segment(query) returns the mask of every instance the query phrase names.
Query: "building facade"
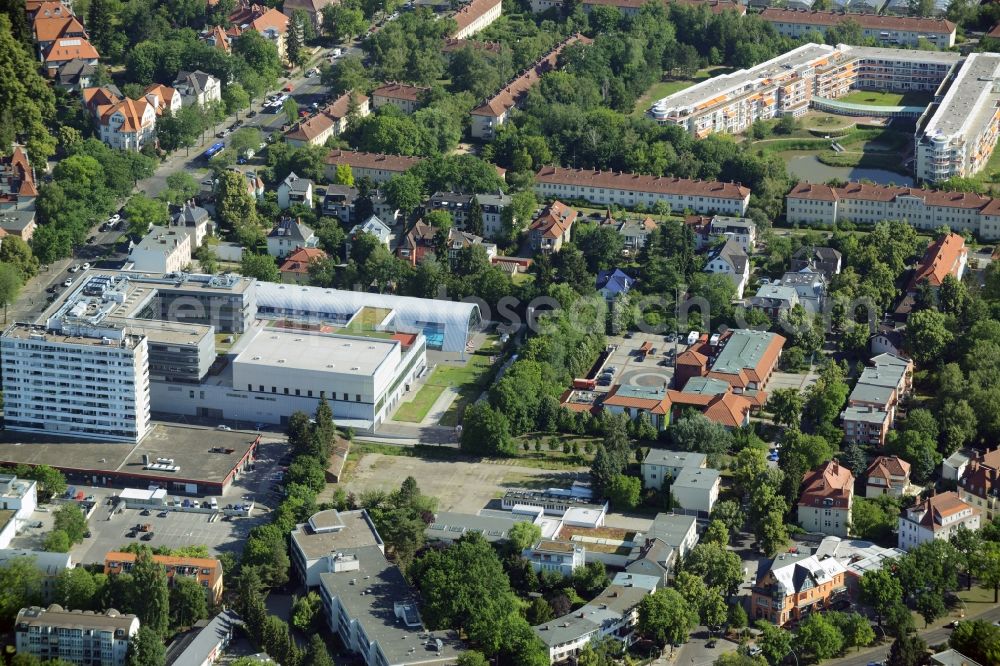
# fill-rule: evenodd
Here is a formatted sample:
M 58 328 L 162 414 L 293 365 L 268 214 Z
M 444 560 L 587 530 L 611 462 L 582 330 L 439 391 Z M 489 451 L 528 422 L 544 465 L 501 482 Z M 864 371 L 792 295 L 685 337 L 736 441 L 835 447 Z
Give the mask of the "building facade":
M 760 15 L 765 22 L 770 23 L 781 36 L 799 40 L 816 32 L 824 34 L 831 28 L 838 27 L 848 21 L 859 24 L 864 37 L 873 39 L 882 45 L 918 47 L 923 40 L 941 49 L 947 49 L 955 45 L 956 25 L 942 18 L 930 17 L 907 17 L 837 11 L 814 11 L 768 7 Z
M 222 564 L 218 559 L 158 555 L 154 554 L 152 558 L 153 562 L 164 567 L 169 584 L 173 584 L 180 577 L 188 577 L 194 579 L 205 591 L 210 606 L 221 603 L 223 591 L 223 573 Z M 107 553 L 104 563 L 104 572 L 107 576 L 131 572 L 136 559 L 136 554 L 116 551 Z
M 378 87 L 371 94 L 371 109 L 377 109 L 385 105 L 391 105 L 397 107 L 406 114 L 411 114 L 421 106 L 423 97 L 430 89 L 426 87 L 416 86 L 403 83 L 391 82 Z
M 173 228 L 157 227 L 142 239 L 129 253 L 129 260 L 133 265 L 133 269 L 137 271 L 157 273 L 172 273 L 182 271 L 192 263 L 192 240 L 190 235 L 184 231 Z
M 466 39 L 487 27 L 501 17 L 502 9 L 502 0 L 471 0 L 466 4 L 459 8 L 452 17 L 456 24 L 456 28 L 450 36 L 454 39 Z
M 981 514 L 980 510 L 963 501 L 955 491 L 935 493 L 923 501 L 904 510 L 898 521 L 898 548 L 907 551 L 921 544 L 936 540 L 948 540 L 962 526 L 973 531 L 978 530 L 980 526 Z
M 32 655 L 42 660 L 60 659 L 82 666 L 125 666 L 129 640 L 138 632 L 140 624 L 138 618 L 132 614 L 123 615 L 112 609 L 102 614 L 64 610 L 61 606 L 54 604 L 45 609 L 37 607 L 21 609 L 15 621 L 15 633 L 17 652 Z
M 773 560 L 770 569 L 753 585 L 751 601 L 751 616 L 754 620 L 763 619 L 780 626 L 802 618 L 808 613 L 827 608 L 839 597 L 847 593 L 846 570 L 842 563 L 832 556 L 821 560 L 814 555 L 781 554 Z
M 581 542 L 552 539 L 542 539 L 522 551 L 522 557 L 526 559 L 536 572 L 554 572 L 566 576 L 571 576 L 574 571 L 584 565 L 586 560 L 586 546 Z
M 908 490 L 910 483 L 910 475 L 911 465 L 897 456 L 878 456 L 869 466 L 866 471 L 866 479 L 865 497 L 872 498 L 887 495 L 895 497 L 902 497 Z
M 966 463 L 961 470 L 955 472 L 958 482 L 958 495 L 966 503 L 981 511 L 986 521 L 990 521 L 1000 513 L 1000 447 L 991 450 L 977 451 Z
M 912 388 L 913 362 L 907 359 L 889 354 L 882 354 L 871 359 L 871 365 L 864 369 L 849 397 L 847 406 L 841 415 L 846 441 L 850 443 L 868 444 L 880 447 L 885 445 L 889 430 L 895 422 L 896 412 L 900 402 L 908 395 Z
M 820 532 L 828 535 L 846 537 L 850 531 L 853 496 L 854 477 L 850 470 L 833 461 L 829 461 L 818 468 L 807 472 L 803 479 L 802 490 L 797 506 L 799 523 L 807 532 Z
M 143 335 L 127 334 L 124 327 L 110 326 L 94 330 L 63 330 L 61 322 L 53 322 L 50 327 L 14 323 L 8 328 L 0 339 L 6 429 L 84 438 L 139 442 L 150 428 L 150 398 L 147 338 Z
M 580 199 L 604 206 L 617 205 L 631 208 L 638 204 L 651 208 L 658 202 L 667 203 L 675 213 L 688 210 L 699 213 L 719 213 L 738 216 L 744 215 L 749 207 L 750 190 L 744 186 L 732 183 L 649 176 L 622 172 L 570 169 L 549 166 L 541 168 L 535 175 L 535 192 L 545 199 Z
M 802 182 L 797 184 L 786 196 L 786 218 L 789 223 L 808 224 L 833 224 L 842 219 L 862 224 L 875 224 L 884 220 L 902 220 L 922 231 L 931 232 L 945 225 L 955 232 L 969 231 L 982 239 L 1000 240 L 1000 199 L 964 192 L 938 191 L 855 183 L 840 187 Z

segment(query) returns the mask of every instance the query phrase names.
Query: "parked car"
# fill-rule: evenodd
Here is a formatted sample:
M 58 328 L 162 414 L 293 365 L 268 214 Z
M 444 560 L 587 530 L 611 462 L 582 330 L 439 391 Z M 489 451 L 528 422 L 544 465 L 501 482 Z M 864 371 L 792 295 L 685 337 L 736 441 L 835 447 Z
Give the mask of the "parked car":
M 257 111 L 255 110 L 251 110 L 247 112 L 246 117 L 251 118 L 255 117 L 257 115 Z
M 65 287 L 70 287 L 73 283 L 73 279 L 71 278 L 67 278 L 63 283 L 64 288 Z
M 117 224 L 121 219 L 121 215 L 116 213 L 116 214 L 111 215 L 107 221 L 111 224 Z
M 135 538 L 137 534 L 138 533 L 134 529 L 127 532 L 126 535 L 129 538 Z
M 90 269 L 91 267 L 92 266 L 88 263 L 84 263 L 82 266 L 82 270 L 84 270 L 85 271 Z
M 71 273 L 75 273 L 79 271 L 80 271 L 81 267 L 78 263 L 69 268 L 69 272 Z
M 230 431 L 233 429 L 232 428 L 226 425 L 221 424 L 217 426 L 217 430 L 222 431 Z
M 148 516 L 150 515 L 150 511 L 147 509 L 143 509 L 140 514 L 142 516 Z
M 166 511 L 162 511 L 156 515 L 161 518 L 164 518 L 168 516 L 168 512 Z
M 149 541 L 153 539 L 155 535 L 155 533 L 150 531 L 143 534 L 141 538 L 141 540 L 145 541 Z
M 288 93 L 292 92 L 293 89 L 293 85 L 291 83 L 287 83 L 282 89 L 284 92 Z M 285 95 L 286 99 L 288 98 Z

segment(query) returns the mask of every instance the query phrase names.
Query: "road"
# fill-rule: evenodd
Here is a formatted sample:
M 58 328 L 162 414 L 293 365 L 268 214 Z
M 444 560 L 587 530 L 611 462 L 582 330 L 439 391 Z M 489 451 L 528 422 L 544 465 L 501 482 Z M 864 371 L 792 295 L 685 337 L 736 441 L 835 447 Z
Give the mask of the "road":
M 128 248 L 115 247 L 122 230 L 99 231 L 100 219 L 90 232 L 94 240 L 77 249 L 73 257 L 59 260 L 45 267 L 22 288 L 17 302 L 7 308 L 7 321 L 34 321 L 47 307 L 50 295 L 72 287 L 63 286 L 66 280 L 76 278 L 70 269 L 88 262 L 93 264 L 100 260 L 119 260 L 125 257 Z M 176 151 L 160 163 L 151 177 L 136 183 L 135 191 L 154 196 L 165 190 L 167 176 L 182 171 L 206 170 L 200 156 L 206 147 L 219 140 L 214 136 L 214 132 L 232 125 L 239 116 L 246 115 L 244 111 L 228 117 L 210 132 L 206 132 L 201 142 L 189 151 Z M 319 77 L 307 78 L 302 74 L 280 81 L 279 89 L 290 82 L 292 87 L 291 95 L 302 109 L 308 109 L 313 102 L 320 102 L 329 92 L 321 83 Z M 279 130 L 286 120 L 284 113 L 261 113 L 263 99 L 250 106 L 256 113 L 254 118 L 244 118 L 244 126 L 259 128 L 266 135 Z M 361 56 L 361 51 L 356 42 L 346 47 L 345 55 Z M 318 52 L 310 66 L 326 61 L 328 50 L 324 48 Z

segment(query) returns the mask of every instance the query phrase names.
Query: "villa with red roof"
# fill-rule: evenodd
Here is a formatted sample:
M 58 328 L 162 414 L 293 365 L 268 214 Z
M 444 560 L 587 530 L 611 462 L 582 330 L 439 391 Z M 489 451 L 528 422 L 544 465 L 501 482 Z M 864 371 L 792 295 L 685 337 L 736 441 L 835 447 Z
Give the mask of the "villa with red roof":
M 1000 515 L 1000 447 L 991 450 L 977 451 L 966 466 L 964 471 L 958 479 L 958 494 L 962 500 L 985 513 L 986 520 L 992 520 L 995 516 Z
M 289 254 L 279 269 L 282 278 L 281 282 L 309 284 L 309 265 L 313 262 L 322 261 L 329 257 L 323 249 L 312 247 L 301 247 Z
M 101 140 L 114 149 L 139 151 L 148 143 L 155 140 L 155 131 L 157 112 L 156 100 L 159 98 L 155 92 L 138 100 L 126 98 L 121 100 L 116 93 L 108 88 L 87 88 L 83 92 L 83 105 L 91 112 L 99 126 Z
M 972 531 L 978 530 L 980 526 L 981 514 L 980 510 L 963 501 L 955 491 L 937 493 L 932 491 L 932 495 L 922 502 L 906 509 L 898 522 L 898 547 L 903 550 L 909 550 L 921 544 L 936 540 L 948 540 L 961 525 Z
M 968 261 L 968 249 L 962 236 L 955 233 L 950 233 L 929 244 L 924 256 L 916 269 L 908 287 L 908 293 L 915 294 L 924 283 L 933 289 L 940 287 L 945 277 L 950 275 L 961 281 Z
M 866 471 L 866 480 L 865 497 L 872 498 L 884 495 L 889 495 L 895 497 L 902 497 L 910 487 L 910 477 L 911 465 L 897 456 L 878 456 L 869 466 Z
M 546 255 L 559 252 L 563 244 L 570 241 L 572 228 L 578 216 L 577 211 L 558 201 L 554 202 L 545 208 L 529 227 L 529 238 L 534 249 Z
M 797 505 L 799 524 L 808 532 L 820 532 L 828 535 L 844 537 L 848 536 L 851 523 L 851 514 L 853 499 L 854 476 L 849 469 L 834 461 L 828 461 L 819 467 L 806 473 L 803 478 L 801 494 Z

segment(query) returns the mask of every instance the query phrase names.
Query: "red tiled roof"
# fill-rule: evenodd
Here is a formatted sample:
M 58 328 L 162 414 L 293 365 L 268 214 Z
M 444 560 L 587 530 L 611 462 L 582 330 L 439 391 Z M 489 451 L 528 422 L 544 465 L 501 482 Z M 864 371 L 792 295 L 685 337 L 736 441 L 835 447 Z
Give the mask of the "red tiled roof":
M 35 18 L 33 27 L 36 41 L 43 42 L 53 41 L 61 37 L 85 37 L 86 33 L 82 24 L 74 16 L 46 17 L 40 15 Z
M 767 7 L 760 15 L 763 20 L 772 23 L 791 23 L 807 25 L 834 26 L 849 20 L 858 23 L 862 28 L 884 30 L 912 31 L 927 34 L 949 34 L 955 31 L 956 25 L 942 18 L 893 16 L 887 15 L 852 13 L 832 11 L 816 11 Z
M 750 189 L 738 184 L 715 181 L 692 180 L 672 177 L 663 177 L 621 172 L 561 168 L 552 166 L 544 166 L 535 175 L 536 182 L 615 189 L 663 194 L 702 196 L 717 198 L 745 200 L 750 194 Z
M 544 209 L 541 215 L 533 221 L 530 227 L 530 231 L 540 233 L 543 237 L 554 238 L 563 236 L 573 225 L 578 216 L 579 212 L 558 201 L 554 201 Z
M 925 281 L 932 286 L 940 286 L 947 275 L 957 276 L 963 258 L 967 256 L 968 251 L 963 237 L 955 233 L 951 233 L 931 243 L 927 249 L 911 280 L 909 290 L 914 291 L 920 283 Z
M 442 52 L 447 53 L 458 51 L 466 47 L 470 47 L 476 50 L 493 52 L 499 54 L 503 48 L 499 42 L 487 42 L 457 38 L 447 38 L 442 47 Z
M 474 115 L 497 117 L 501 116 L 519 103 L 523 97 L 540 79 L 542 75 L 556 68 L 559 55 L 566 46 L 578 42 L 591 45 L 592 41 L 578 33 L 569 37 L 540 59 L 532 66 L 471 112 Z
M 389 82 L 373 90 L 371 94 L 372 97 L 380 96 L 392 99 L 398 99 L 415 102 L 426 92 L 430 89 L 426 87 L 416 86 L 403 83 L 393 82 Z
M 934 494 L 914 506 L 906 512 L 923 511 L 920 524 L 934 531 L 941 529 L 941 519 L 971 508 L 974 514 L 979 512 L 961 499 L 957 493 L 952 491 L 942 493 Z
M 454 13 L 452 17 L 456 23 L 456 28 L 454 32 L 460 32 L 477 20 L 501 4 L 501 0 L 472 0 Z
M 820 506 L 826 498 L 833 500 L 833 506 L 846 509 L 853 492 L 854 477 L 848 468 L 841 466 L 837 461 L 829 461 L 815 470 L 811 470 L 804 475 L 802 486 L 802 490 L 798 504 L 805 506 Z
M 72 10 L 67 6 L 61 2 L 53 0 L 38 1 L 36 0 L 27 0 L 26 5 L 26 12 L 36 17 L 44 17 L 73 16 Z
M 152 106 L 146 99 L 136 100 L 127 98 L 119 102 L 102 111 L 99 121 L 103 124 L 107 123 L 111 116 L 120 111 L 125 119 L 119 131 L 130 132 L 137 132 L 142 126 L 142 119 L 146 108 Z
M 285 134 L 285 138 L 309 141 L 326 131 L 347 116 L 351 102 L 351 93 L 344 93 L 333 102 L 319 111 L 316 115 L 304 120 Z M 355 102 L 360 106 L 365 105 L 370 99 L 365 95 L 355 95 Z
M 786 197 L 790 198 L 819 201 L 837 201 L 843 199 L 890 202 L 900 196 L 912 196 L 923 200 L 926 205 L 967 209 L 983 209 L 994 200 L 974 193 L 946 191 L 935 191 L 904 187 L 894 187 L 852 182 L 844 187 L 832 187 L 827 185 L 806 183 L 797 183 Z
M 895 456 L 878 456 L 869 466 L 866 471 L 866 476 L 870 479 L 874 477 L 884 479 L 887 487 L 892 487 L 892 479 L 902 477 L 909 478 L 911 467 L 909 463 Z
M 422 161 L 422 158 L 406 156 L 361 152 L 337 149 L 331 151 L 326 158 L 326 164 L 332 165 L 347 164 L 353 167 L 399 172 L 404 172 Z
M 676 357 L 676 365 L 689 365 L 704 368 L 706 368 L 708 364 L 708 357 L 696 351 L 690 350 L 686 350 Z
M 313 261 L 325 260 L 328 256 L 326 252 L 318 248 L 299 248 L 289 254 L 279 270 L 283 273 L 308 274 L 308 265 Z
M 79 37 L 60 39 L 56 40 L 45 56 L 45 63 L 55 63 L 64 62 L 78 58 L 84 60 L 95 60 L 99 59 L 99 55 L 97 51 L 87 39 Z
M 38 192 L 34 180 L 34 174 L 29 162 L 27 154 L 21 145 L 15 145 L 10 156 L 6 158 L 0 157 L 0 164 L 4 165 L 4 171 L 9 172 L 9 177 L 16 181 L 21 181 L 17 193 L 20 196 L 37 196 Z
M 986 33 L 987 38 L 988 37 L 1000 39 L 1000 23 L 996 24 L 990 31 Z

